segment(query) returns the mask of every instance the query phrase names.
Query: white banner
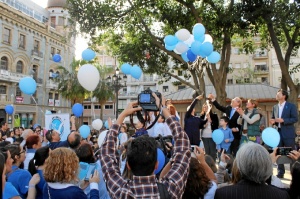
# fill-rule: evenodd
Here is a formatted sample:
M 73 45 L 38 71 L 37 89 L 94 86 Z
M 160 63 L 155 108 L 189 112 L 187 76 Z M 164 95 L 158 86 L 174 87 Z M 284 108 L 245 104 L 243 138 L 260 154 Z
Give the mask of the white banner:
M 68 113 L 64 113 L 62 114 L 46 114 L 45 117 L 45 127 L 47 130 L 51 130 L 52 129 L 57 131 L 60 133 L 61 141 L 65 141 L 70 133 L 70 116 Z

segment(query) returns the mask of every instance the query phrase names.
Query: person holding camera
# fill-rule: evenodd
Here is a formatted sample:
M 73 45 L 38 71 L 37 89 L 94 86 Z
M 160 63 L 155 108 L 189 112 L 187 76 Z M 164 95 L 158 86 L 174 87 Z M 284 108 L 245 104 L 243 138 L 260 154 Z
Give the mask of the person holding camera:
M 207 120 L 204 120 L 199 117 L 195 116 L 195 106 L 197 102 L 203 98 L 203 96 L 202 95 L 198 95 L 193 101 L 190 106 L 187 107 L 187 111 L 185 115 L 184 122 L 184 129 L 187 134 L 189 138 L 190 142 L 191 145 L 195 145 L 199 146 L 200 142 L 200 134 L 199 130 L 204 128 L 204 124 L 206 124 Z

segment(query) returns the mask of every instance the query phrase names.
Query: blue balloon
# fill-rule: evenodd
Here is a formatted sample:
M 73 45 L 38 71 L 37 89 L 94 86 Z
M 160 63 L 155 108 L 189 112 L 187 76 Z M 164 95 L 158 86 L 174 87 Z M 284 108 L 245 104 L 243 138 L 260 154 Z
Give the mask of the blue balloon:
M 190 61 L 189 60 L 187 56 L 187 52 L 181 54 L 182 59 L 186 62 Z
M 83 60 L 90 61 L 95 58 L 96 54 L 93 50 L 89 49 L 87 49 L 82 52 L 82 56 Z
M 221 56 L 218 52 L 214 51 L 208 56 L 207 55 L 207 60 L 209 63 L 213 63 L 214 64 L 220 61 L 221 57 Z
M 60 62 L 61 60 L 61 55 L 59 54 L 54 54 L 52 58 L 53 61 L 56 62 Z
M 171 35 L 167 35 L 164 39 L 165 44 L 169 46 L 175 46 L 178 42 L 178 40 L 175 36 Z
M 82 105 L 82 104 L 77 103 L 73 105 L 72 110 L 73 114 L 77 117 L 80 117 L 82 114 L 84 109 Z
M 194 25 L 192 32 L 194 36 L 194 39 L 197 40 L 203 36 L 205 35 L 205 28 L 202 24 L 198 23 Z
M 87 125 L 83 125 L 79 128 L 79 132 L 81 136 L 85 139 L 90 135 L 90 127 Z
M 190 48 L 187 52 L 187 57 L 191 63 L 192 62 L 193 62 L 197 59 L 197 55 L 194 54 L 191 50 Z
M 136 65 L 135 64 L 132 68 L 131 66 L 130 72 L 131 76 L 135 78 L 135 79 L 139 79 L 141 77 L 142 73 L 142 71 L 140 67 Z
M 200 47 L 202 44 L 202 43 L 198 41 L 194 41 L 191 45 L 191 52 L 192 50 L 193 54 L 198 55 L 200 55 Z
M 125 63 L 121 65 L 121 70 L 124 74 L 129 75 L 130 74 L 130 70 L 132 66 L 130 64 L 126 63 Z
M 10 115 L 13 114 L 14 110 L 14 107 L 11 105 L 6 105 L 5 108 L 6 113 Z
M 223 130 L 217 129 L 213 131 L 212 136 L 213 141 L 217 144 L 221 144 L 222 143 L 224 139 L 224 135 L 222 131 Z
M 107 129 L 109 129 L 108 121 L 106 120 L 104 124 L 104 127 Z
M 176 47 L 176 45 L 172 46 L 165 45 L 165 48 L 169 51 L 173 51 Z
M 262 139 L 264 142 L 264 143 L 273 148 L 278 146 L 280 141 L 280 136 L 277 130 L 271 127 L 267 127 L 269 128 L 265 128 L 262 133 Z
M 199 52 L 201 57 L 204 58 L 210 55 L 213 51 L 213 46 L 210 42 L 206 42 L 204 43 L 200 46 L 200 50 Z
M 157 148 L 157 154 L 158 168 L 153 172 L 156 174 L 157 174 L 161 171 L 165 164 L 165 156 L 161 149 Z
M 35 93 L 37 85 L 35 80 L 31 77 L 25 77 L 21 79 L 20 79 L 19 83 L 19 87 L 22 92 L 26 94 L 31 95 Z
M 203 43 L 204 39 L 205 41 L 205 36 L 204 35 L 202 36 L 194 37 L 195 42 L 196 41 L 200 41 L 198 42 Z

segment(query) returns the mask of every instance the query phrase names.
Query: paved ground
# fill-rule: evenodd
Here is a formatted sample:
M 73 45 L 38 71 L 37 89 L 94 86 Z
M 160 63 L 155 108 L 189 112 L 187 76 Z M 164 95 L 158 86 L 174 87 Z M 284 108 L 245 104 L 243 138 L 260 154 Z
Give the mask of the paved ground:
M 291 178 L 290 169 L 290 165 L 286 164 L 285 165 L 285 174 L 283 179 L 280 180 L 288 187 L 290 186 Z M 275 175 L 276 177 L 277 173 L 277 167 L 275 166 L 273 166 L 273 175 Z

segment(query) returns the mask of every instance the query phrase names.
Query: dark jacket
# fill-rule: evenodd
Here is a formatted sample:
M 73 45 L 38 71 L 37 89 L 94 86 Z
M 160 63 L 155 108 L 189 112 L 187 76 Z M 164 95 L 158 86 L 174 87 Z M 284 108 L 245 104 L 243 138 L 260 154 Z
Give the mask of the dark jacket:
M 212 121 L 211 123 L 211 127 L 212 131 L 213 131 L 219 128 L 219 119 L 217 114 L 216 113 L 212 113 L 210 110 L 210 117 Z M 205 114 L 203 114 L 199 117 L 204 120 L 205 116 Z

